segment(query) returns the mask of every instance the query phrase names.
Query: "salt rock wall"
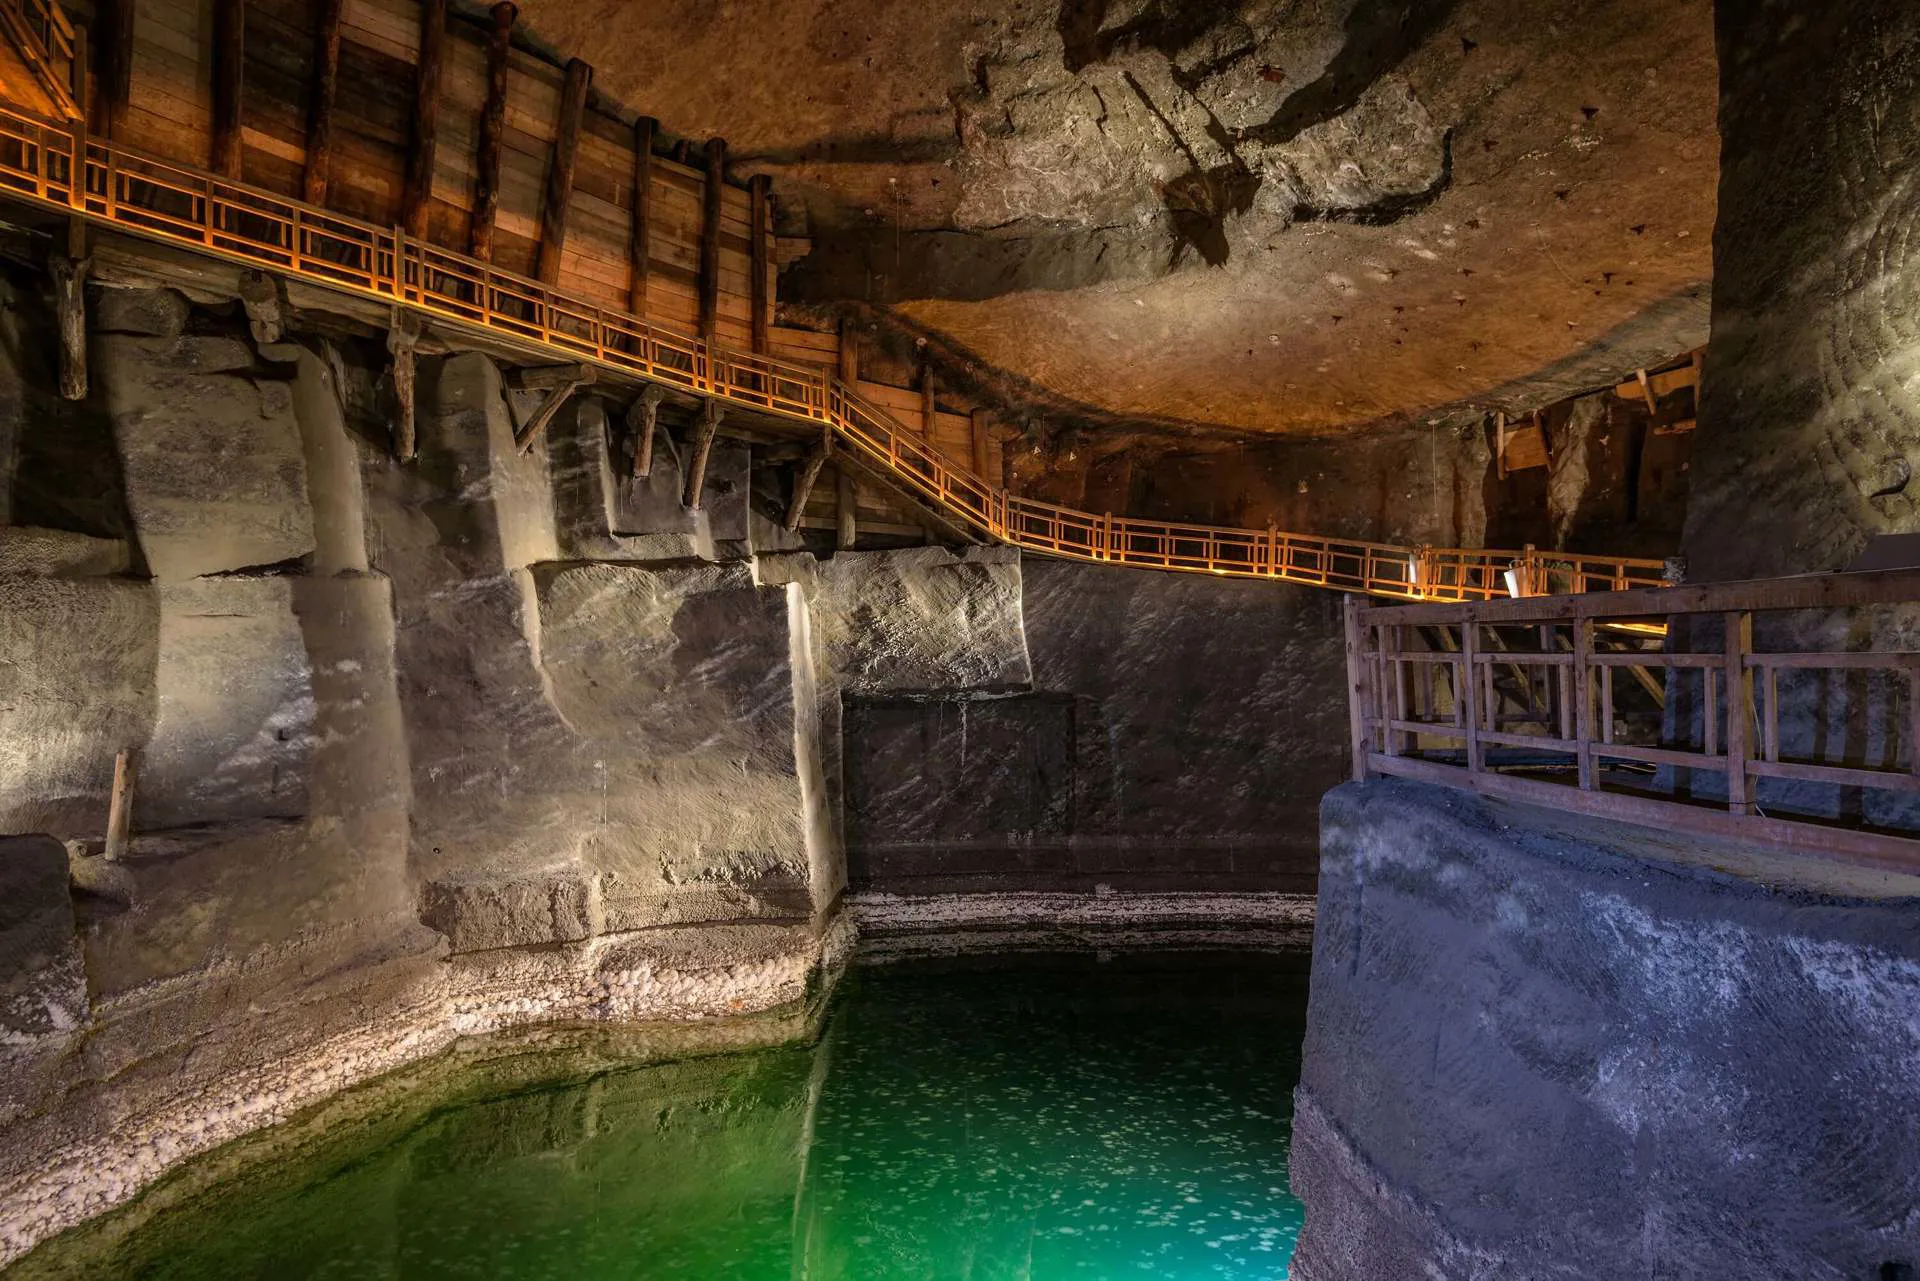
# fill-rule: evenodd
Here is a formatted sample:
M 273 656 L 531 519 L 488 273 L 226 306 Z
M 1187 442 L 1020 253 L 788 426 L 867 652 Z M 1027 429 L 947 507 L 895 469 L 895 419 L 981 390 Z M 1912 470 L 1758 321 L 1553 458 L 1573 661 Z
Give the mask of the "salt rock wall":
M 997 615 L 1021 626 L 1030 680 L 944 689 L 906 684 L 849 691 L 843 733 L 849 873 L 858 886 L 891 890 L 959 890 L 1135 888 L 1311 891 L 1315 872 L 1313 818 L 1319 795 L 1343 776 L 1346 728 L 1336 595 L 1298 589 L 1031 559 L 1020 564 L 1019 609 Z
M 1496 805 L 1450 790 L 1382 780 L 1341 786 L 1326 797 L 1309 1013 L 1292 1151 L 1295 1189 L 1308 1208 L 1291 1275 L 1310 1281 L 1678 1277 L 1892 1278 L 1913 1275 L 1920 1247 L 1920 938 L 1912 928 L 1920 880 L 1782 864 L 1761 868 L 1748 852 L 1671 842 L 1646 830 Z

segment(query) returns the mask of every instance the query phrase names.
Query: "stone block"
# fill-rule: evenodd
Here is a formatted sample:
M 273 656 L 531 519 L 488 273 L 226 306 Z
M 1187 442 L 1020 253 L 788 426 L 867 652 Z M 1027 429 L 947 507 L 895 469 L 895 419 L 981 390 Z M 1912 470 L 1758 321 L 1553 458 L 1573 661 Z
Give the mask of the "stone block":
M 0 525 L 0 576 L 21 575 L 80 578 L 97 577 L 126 573 L 130 565 L 129 547 L 123 540 L 100 538 L 61 530 Z
M 421 895 L 421 921 L 446 936 L 454 952 L 469 952 L 509 946 L 534 946 L 580 941 L 600 932 L 601 916 L 597 883 L 577 873 L 560 873 L 544 877 L 532 876 L 508 880 L 438 880 L 427 883 Z
M 176 338 L 184 332 L 189 316 L 189 304 L 186 298 L 173 290 L 164 288 L 126 288 L 104 287 L 93 291 L 90 300 L 89 323 L 95 332 L 167 338 Z
M 119 580 L 0 576 L 0 749 L 0 832 L 47 831 L 66 838 L 104 832 L 115 753 L 145 744 L 155 719 L 159 622 L 158 593 L 151 584 Z
M 86 971 L 76 932 L 69 883 L 69 859 L 64 845 L 48 835 L 0 837 L 0 1125 L 8 1124 L 33 1105 L 47 1073 L 71 1037 L 83 1028 L 89 1017 Z
M 247 818 L 292 817 L 307 812 L 309 767 L 314 746 L 312 674 L 299 621 L 293 613 L 294 580 L 285 577 L 227 578 L 161 584 L 156 679 L 158 713 L 150 743 L 143 754 L 135 816 L 144 828 Z
M 283 562 L 308 555 L 315 548 L 301 436 L 286 383 L 247 377 L 254 356 L 244 341 L 223 337 L 154 338 L 104 334 L 95 339 L 95 368 L 124 469 L 128 505 L 150 573 L 158 579 L 179 579 Z

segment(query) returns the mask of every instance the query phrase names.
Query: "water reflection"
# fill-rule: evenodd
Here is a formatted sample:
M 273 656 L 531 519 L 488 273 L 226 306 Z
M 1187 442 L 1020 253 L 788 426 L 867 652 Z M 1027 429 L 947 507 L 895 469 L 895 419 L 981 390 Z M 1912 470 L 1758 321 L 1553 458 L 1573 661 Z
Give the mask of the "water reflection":
M 326 1142 L 245 1181 L 212 1184 L 157 1215 L 133 1210 L 71 1235 L 27 1260 L 21 1275 L 186 1279 L 239 1278 L 776 1278 L 845 1281 L 885 1278 L 1282 1277 L 1301 1215 L 1288 1187 L 1287 1149 L 1305 1001 L 1305 965 L 1282 958 L 1050 958 L 968 967 L 859 969 L 844 981 L 817 1045 L 683 1060 L 453 1105 L 412 1117 L 403 1132 L 379 1116 L 333 1125 Z

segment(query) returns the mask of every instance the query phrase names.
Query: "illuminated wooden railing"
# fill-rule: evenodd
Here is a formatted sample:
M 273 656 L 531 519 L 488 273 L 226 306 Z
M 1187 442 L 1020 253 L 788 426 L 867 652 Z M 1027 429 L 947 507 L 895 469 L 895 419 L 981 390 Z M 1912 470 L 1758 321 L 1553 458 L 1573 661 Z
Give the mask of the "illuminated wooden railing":
M 76 32 L 61 6 L 53 0 L 9 0 L 0 6 L 0 30 L 29 67 L 58 117 L 72 125 L 83 115 L 71 92 L 76 51 Z
M 970 527 L 1035 553 L 1138 567 L 1283 581 L 1401 598 L 1450 600 L 1633 588 L 1663 582 L 1661 561 L 1514 551 L 1419 548 L 1324 538 L 1307 534 L 1168 523 L 1089 513 L 1015 496 L 941 457 L 931 445 L 822 369 L 737 353 L 407 236 L 400 228 L 384 228 L 92 138 L 77 161 L 72 128 L 0 106 L 0 190 L 149 238 L 429 314 L 444 326 L 475 330 L 548 355 L 590 362 L 603 369 L 831 428 L 841 447 L 884 469 L 902 486 Z
M 1920 652 L 1767 652 L 1754 648 L 1754 614 L 1920 603 L 1920 570 L 1894 570 L 1576 596 L 1444 604 L 1368 605 L 1350 596 L 1347 605 L 1350 721 L 1355 779 L 1384 774 L 1463 787 L 1489 795 L 1679 831 L 1744 838 L 1920 872 Z M 1835 698 L 1868 723 L 1849 760 L 1831 758 L 1849 736 L 1824 733 Z M 1882 831 L 1812 821 L 1813 811 L 1875 815 Z M 1774 801 L 1765 790 L 1782 784 L 1813 785 L 1823 792 Z M 1836 805 L 1833 789 L 1857 789 L 1873 800 Z M 1710 649 L 1689 651 L 1684 636 L 1702 636 Z M 1904 819 L 1901 797 L 1916 797 Z M 1869 678 L 1891 687 L 1870 692 Z M 1711 797 L 1695 804 L 1681 794 Z

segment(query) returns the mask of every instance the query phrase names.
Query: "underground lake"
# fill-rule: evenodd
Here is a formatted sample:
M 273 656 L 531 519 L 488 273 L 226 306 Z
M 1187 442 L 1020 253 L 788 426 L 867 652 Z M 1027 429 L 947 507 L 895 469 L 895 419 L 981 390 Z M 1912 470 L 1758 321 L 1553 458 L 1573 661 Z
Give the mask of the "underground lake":
M 59 1277 L 224 1281 L 231 1278 L 571 1278 L 1027 1278 L 1140 1276 L 1264 1281 L 1284 1276 L 1303 1212 L 1289 1189 L 1288 1140 L 1308 991 L 1305 958 L 1279 955 L 1061 955 L 893 963 L 852 968 L 810 1018 L 763 1020 L 744 1040 L 799 1035 L 792 1043 L 718 1054 L 699 1028 L 623 1042 L 551 1032 L 453 1055 L 345 1095 L 285 1124 L 192 1162 L 127 1206 L 50 1242 L 5 1273 L 7 1281 Z

